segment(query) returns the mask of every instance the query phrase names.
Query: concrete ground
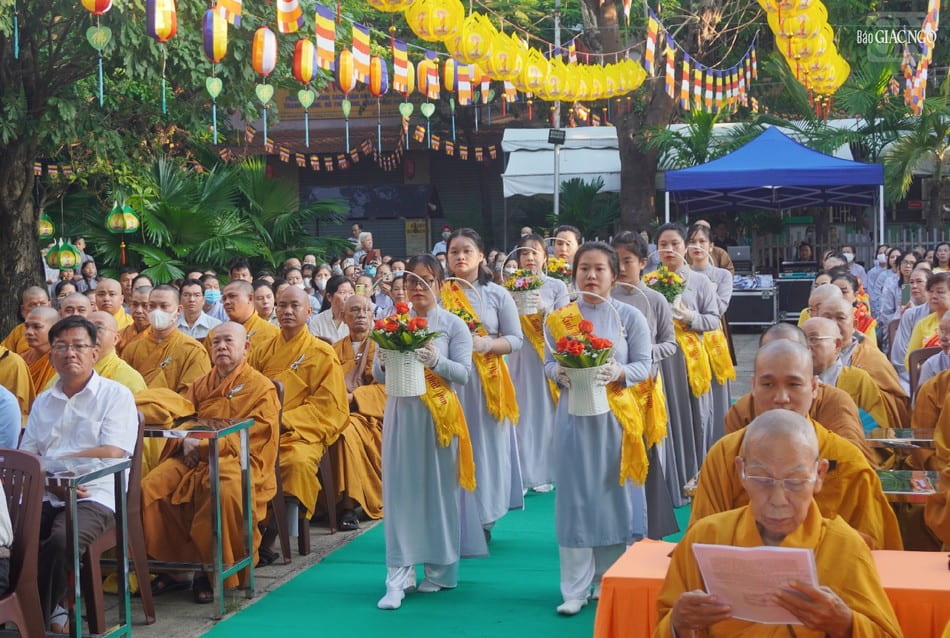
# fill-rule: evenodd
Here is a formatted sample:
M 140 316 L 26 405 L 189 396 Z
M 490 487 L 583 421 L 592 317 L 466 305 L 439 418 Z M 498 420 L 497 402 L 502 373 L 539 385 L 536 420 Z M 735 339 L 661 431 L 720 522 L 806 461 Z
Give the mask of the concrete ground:
M 157 621 L 154 625 L 145 625 L 140 598 L 132 598 L 133 631 L 135 636 L 145 638 L 184 638 L 201 635 L 217 622 L 211 619 L 212 605 L 197 605 L 192 602 L 191 591 L 187 590 L 168 594 L 155 598 Z M 311 554 L 301 557 L 293 546 L 293 560 L 289 565 L 277 564 L 255 570 L 257 594 L 253 599 L 246 599 L 243 591 L 235 591 L 227 596 L 226 613 L 231 614 L 255 602 L 293 577 L 318 562 L 324 557 L 378 523 L 363 521 L 359 532 L 339 532 L 331 535 L 327 527 L 314 524 L 310 527 L 311 543 Z M 750 391 L 753 360 L 760 332 L 753 328 L 744 328 L 742 333 L 733 332 L 733 342 L 737 358 L 737 378 L 732 385 L 732 397 L 737 398 Z M 116 597 L 107 595 L 107 619 L 115 618 Z

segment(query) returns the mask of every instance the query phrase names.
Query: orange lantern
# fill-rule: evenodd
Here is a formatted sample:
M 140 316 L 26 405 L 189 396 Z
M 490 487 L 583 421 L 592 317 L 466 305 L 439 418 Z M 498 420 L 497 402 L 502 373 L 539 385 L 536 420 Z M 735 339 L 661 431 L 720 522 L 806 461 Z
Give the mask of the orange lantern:
M 292 65 L 292 72 L 295 79 L 303 84 L 309 84 L 315 76 L 316 70 L 316 50 L 314 44 L 309 40 L 305 38 L 299 40 L 295 46 Z
M 387 92 L 389 88 L 388 70 L 385 61 L 379 56 L 375 55 L 370 58 L 370 75 L 369 90 L 372 95 L 379 98 Z

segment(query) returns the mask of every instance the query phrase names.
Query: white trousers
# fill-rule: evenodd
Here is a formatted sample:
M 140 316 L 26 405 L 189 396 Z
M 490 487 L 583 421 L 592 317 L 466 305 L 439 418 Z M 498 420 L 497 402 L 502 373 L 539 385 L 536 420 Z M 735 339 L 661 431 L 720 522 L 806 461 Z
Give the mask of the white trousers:
M 626 548 L 624 544 L 587 548 L 581 548 L 559 547 L 560 569 L 560 584 L 563 600 L 587 600 L 590 594 L 591 587 L 594 583 L 599 583 L 605 571 L 622 555 Z
M 457 586 L 458 576 L 458 562 L 446 565 L 424 563 L 425 579 L 443 588 L 453 588 Z M 387 591 L 398 591 L 410 589 L 416 587 L 416 574 L 414 565 L 398 567 L 387 567 L 386 587 Z

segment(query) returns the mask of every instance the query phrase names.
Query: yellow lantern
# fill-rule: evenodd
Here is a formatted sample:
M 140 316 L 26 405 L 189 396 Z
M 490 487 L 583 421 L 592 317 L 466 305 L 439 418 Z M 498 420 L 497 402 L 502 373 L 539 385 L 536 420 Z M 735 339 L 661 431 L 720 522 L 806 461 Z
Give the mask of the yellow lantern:
M 459 54 L 462 61 L 468 63 L 477 63 L 487 60 L 491 53 L 491 45 L 498 32 L 488 19 L 482 14 L 474 12 L 464 20 L 461 29 L 461 37 Z
M 416 89 L 422 96 L 427 96 L 428 84 L 428 71 L 435 65 L 430 59 L 424 59 L 416 64 Z
M 495 34 L 491 47 L 491 53 L 484 62 L 484 66 L 487 72 L 496 80 L 509 80 L 512 75 L 512 63 L 515 53 L 513 44 L 506 34 L 502 33 Z
M 415 90 L 416 80 L 416 70 L 414 65 L 411 61 L 407 61 L 407 67 L 406 84 L 407 86 L 405 94 L 407 98 Z
M 397 12 L 407 10 L 412 4 L 414 0 L 366 0 L 369 5 L 381 12 Z
M 448 40 L 458 32 L 464 20 L 465 10 L 460 0 L 415 0 L 405 12 L 405 18 L 410 28 L 420 39 L 431 42 Z
M 548 73 L 544 79 L 542 88 L 539 93 L 542 99 L 551 100 L 557 100 L 563 98 L 564 86 L 564 80 L 567 70 L 562 60 L 558 56 L 551 61 Z
M 449 92 L 453 92 L 457 90 L 457 70 L 458 64 L 455 59 L 449 57 L 443 65 L 443 81 L 442 85 L 443 89 Z
M 614 97 L 618 94 L 619 86 L 619 82 L 618 80 L 619 74 L 615 64 L 608 64 L 604 69 L 604 98 L 610 98 Z
M 547 74 L 550 65 L 547 59 L 535 48 L 530 48 L 527 57 L 521 76 L 521 84 L 524 91 L 535 93 L 543 86 L 544 79 Z

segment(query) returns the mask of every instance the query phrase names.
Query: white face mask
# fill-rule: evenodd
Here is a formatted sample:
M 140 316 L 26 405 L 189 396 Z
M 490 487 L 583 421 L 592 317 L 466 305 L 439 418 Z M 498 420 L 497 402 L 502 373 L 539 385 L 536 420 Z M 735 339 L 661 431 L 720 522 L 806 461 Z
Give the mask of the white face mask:
M 509 276 L 514 274 L 516 270 L 515 268 L 504 268 L 504 273 Z
M 331 270 L 334 275 L 342 275 L 343 273 L 342 267 L 338 265 L 333 265 L 335 266 L 332 266 Z
M 854 258 L 854 254 L 852 253 L 843 253 L 844 256 L 848 263 L 849 263 L 853 262 Z
M 154 309 L 148 313 L 148 318 L 151 325 L 155 330 L 162 331 L 171 327 L 176 319 L 176 315 L 164 311 L 159 309 Z
M 394 279 L 400 277 L 404 275 L 405 271 L 401 270 L 392 270 L 392 275 Z
M 442 232 L 441 235 L 442 239 L 445 240 L 449 239 L 450 235 L 451 237 L 451 232 Z
M 887 260 L 886 254 L 878 254 L 876 259 L 878 263 L 882 266 L 886 264 L 886 260 Z
M 325 290 L 326 284 L 327 279 L 315 279 L 314 281 L 316 288 L 320 290 L 321 291 Z
M 305 286 L 304 282 L 299 282 L 295 284 L 293 284 L 297 287 L 302 290 L 305 290 Z

